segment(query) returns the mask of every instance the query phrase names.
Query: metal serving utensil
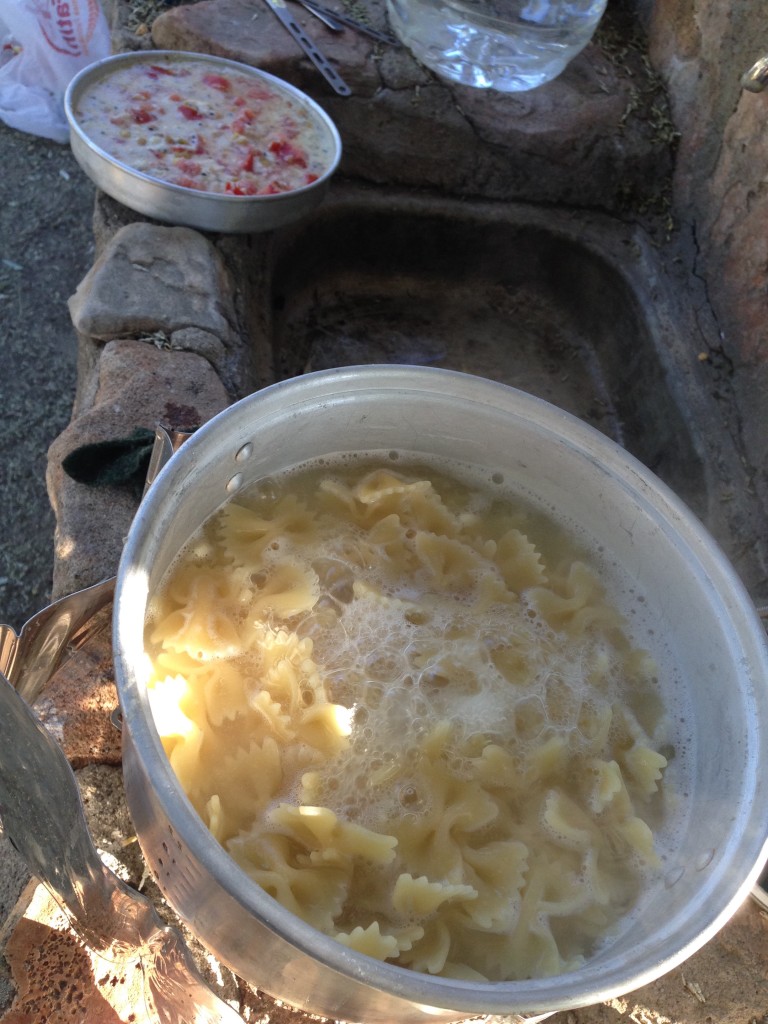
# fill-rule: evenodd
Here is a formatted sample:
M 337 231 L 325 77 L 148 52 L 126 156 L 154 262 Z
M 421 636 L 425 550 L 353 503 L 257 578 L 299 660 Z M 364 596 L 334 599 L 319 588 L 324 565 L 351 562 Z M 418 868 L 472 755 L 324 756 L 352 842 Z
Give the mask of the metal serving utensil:
M 363 34 L 367 35 L 375 40 L 391 46 L 398 46 L 402 45 L 396 37 L 388 33 L 376 29 L 344 13 L 329 9 L 315 0 L 297 0 L 301 5 L 313 14 L 334 31 L 347 27 Z
M 338 72 L 311 39 L 307 35 L 288 9 L 284 0 L 264 0 L 267 5 L 277 17 L 337 94 L 344 96 L 351 96 L 351 89 Z
M 296 0 L 304 9 L 315 16 L 319 20 L 330 30 L 334 32 L 340 32 L 344 30 L 344 27 L 338 19 L 330 12 L 327 13 L 312 6 L 304 0 Z
M 7 837 L 68 917 L 74 930 L 89 948 L 109 962 L 142 970 L 147 1015 L 163 1024 L 242 1024 L 242 1018 L 212 991 L 199 973 L 179 931 L 165 924 L 147 898 L 124 883 L 102 861 L 90 837 L 75 776 L 62 750 L 26 702 L 39 694 L 59 666 L 105 624 L 95 614 L 110 602 L 116 582 L 113 578 L 62 598 L 34 615 L 17 634 L 9 625 L 0 625 L 0 818 Z M 158 429 L 147 475 L 147 487 L 188 434 Z

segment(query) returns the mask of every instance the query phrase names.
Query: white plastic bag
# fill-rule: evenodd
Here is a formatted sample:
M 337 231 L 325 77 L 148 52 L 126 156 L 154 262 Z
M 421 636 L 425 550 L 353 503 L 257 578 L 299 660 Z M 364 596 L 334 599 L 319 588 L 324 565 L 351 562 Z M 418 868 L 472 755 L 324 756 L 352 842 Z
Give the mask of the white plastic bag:
M 98 0 L 0 0 L 0 118 L 11 127 L 63 143 L 69 138 L 63 103 L 67 86 L 76 73 L 84 67 L 110 54 L 110 35 L 106 18 Z

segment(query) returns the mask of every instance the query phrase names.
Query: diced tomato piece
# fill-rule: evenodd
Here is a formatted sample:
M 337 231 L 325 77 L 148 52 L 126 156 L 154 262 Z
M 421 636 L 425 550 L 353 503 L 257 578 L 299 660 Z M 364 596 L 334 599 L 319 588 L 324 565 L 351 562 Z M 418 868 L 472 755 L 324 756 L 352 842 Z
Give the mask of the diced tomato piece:
M 148 71 L 147 70 L 148 77 L 155 79 L 161 75 L 170 76 L 174 76 L 175 72 L 168 68 L 158 65 L 150 65 Z
M 257 186 L 251 182 L 231 181 L 226 183 L 225 193 L 238 196 L 250 196 L 258 194 Z
M 254 172 L 257 168 L 257 159 L 262 155 L 258 150 L 250 149 L 241 167 L 241 170 L 250 173 Z
M 313 173 L 308 173 L 305 178 L 306 184 L 310 184 L 318 180 L 319 176 Z
M 241 111 L 237 118 L 232 123 L 232 131 L 238 134 L 242 134 L 247 126 L 253 123 L 256 118 L 256 114 L 251 108 L 247 108 Z
M 301 167 L 307 167 L 307 162 L 306 155 L 297 147 L 290 142 L 284 139 L 272 141 L 269 147 L 270 151 L 283 163 Z
M 135 124 L 145 124 L 156 120 L 156 116 L 144 106 L 139 108 L 134 108 L 130 113 Z
M 202 170 L 202 165 L 196 161 L 185 159 L 177 161 L 177 169 L 187 176 L 194 177 L 199 176 Z
M 259 190 L 259 195 L 273 195 L 289 191 L 288 186 L 277 180 L 273 180 Z
M 272 99 L 276 94 L 268 88 L 260 84 L 253 84 L 247 88 L 246 94 L 249 99 L 262 102 Z
M 203 76 L 203 82 L 212 88 L 222 92 L 227 92 L 231 90 L 231 82 L 226 76 L 214 73 L 208 73 Z
M 199 120 L 204 118 L 204 114 L 191 105 L 185 103 L 178 106 L 178 110 L 186 120 Z

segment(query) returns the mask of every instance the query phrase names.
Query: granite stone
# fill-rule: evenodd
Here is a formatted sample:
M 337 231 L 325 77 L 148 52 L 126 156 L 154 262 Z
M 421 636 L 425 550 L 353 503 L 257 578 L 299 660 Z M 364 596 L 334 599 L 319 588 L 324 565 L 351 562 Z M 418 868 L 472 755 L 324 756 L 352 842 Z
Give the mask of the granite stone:
M 206 331 L 225 345 L 232 344 L 237 336 L 231 286 L 222 262 L 214 246 L 200 233 L 185 227 L 164 227 L 139 221 L 125 226 L 115 234 L 81 283 L 69 303 L 73 323 L 80 334 L 104 340 L 159 332 L 168 335 L 191 326 Z

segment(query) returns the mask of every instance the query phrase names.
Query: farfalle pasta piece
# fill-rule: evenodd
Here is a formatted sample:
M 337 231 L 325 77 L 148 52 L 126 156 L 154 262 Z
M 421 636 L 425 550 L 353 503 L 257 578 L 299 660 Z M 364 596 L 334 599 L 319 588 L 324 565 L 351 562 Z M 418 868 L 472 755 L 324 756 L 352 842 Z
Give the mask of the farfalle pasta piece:
M 266 517 L 234 501 L 227 503 L 218 513 L 215 534 L 226 561 L 238 565 L 253 566 L 272 545 L 278 546 L 286 540 L 298 537 L 303 544 L 312 540 L 315 526 L 314 518 L 303 503 L 291 494 L 285 494 Z
M 451 947 L 451 936 L 449 928 L 445 921 L 439 918 L 434 918 L 424 923 L 424 935 L 419 941 L 415 942 L 410 950 L 401 952 L 401 962 L 413 969 L 424 973 L 439 974 L 444 967 L 449 955 Z
M 561 791 L 551 790 L 544 799 L 543 822 L 556 843 L 568 849 L 583 851 L 591 847 L 594 843 L 597 830 L 595 823 L 578 805 Z
M 633 852 L 637 854 L 645 864 L 656 868 L 661 864 L 655 849 L 653 834 L 648 824 L 637 815 L 632 816 L 616 824 L 613 828 L 613 834 L 619 836 Z
M 319 594 L 317 576 L 310 568 L 302 568 L 289 562 L 276 565 L 271 568 L 257 585 L 249 611 L 252 616 L 271 615 L 284 619 L 311 610 L 317 601 Z
M 209 663 L 190 674 L 193 683 L 203 695 L 207 719 L 212 726 L 218 727 L 240 715 L 247 714 L 249 710 L 246 683 L 241 670 L 236 664 L 221 660 L 214 664 Z
M 389 864 L 395 859 L 396 837 L 378 833 L 357 824 L 344 821 L 328 808 L 281 804 L 268 814 L 269 822 L 290 838 L 310 855 L 312 863 L 348 864 L 352 858 L 358 857 L 375 864 Z
M 422 766 L 415 784 L 416 793 L 424 792 L 428 810 L 415 820 L 405 819 L 391 826 L 398 837 L 398 847 L 404 861 L 414 873 L 449 879 L 461 878 L 463 865 L 462 847 L 468 835 L 483 829 L 496 819 L 499 813 L 499 805 L 488 792 L 476 783 L 441 774 L 438 766 Z
M 184 602 L 159 619 L 150 636 L 151 642 L 162 645 L 166 649 L 179 653 L 186 653 L 198 660 L 235 656 L 242 651 L 242 642 L 237 625 L 239 609 L 243 601 L 241 588 L 224 570 L 199 568 L 183 575 L 183 583 L 177 586 L 175 600 Z
M 398 875 L 392 894 L 392 905 L 396 912 L 406 917 L 422 918 L 433 913 L 443 904 L 448 901 L 459 901 L 476 900 L 479 892 L 471 886 L 430 880 L 425 876 L 414 878 L 409 872 Z
M 260 742 L 252 742 L 249 747 L 234 750 L 217 762 L 208 784 L 213 793 L 219 798 L 221 819 L 219 825 L 220 841 L 225 841 L 252 826 L 254 817 L 263 814 L 270 803 L 279 792 L 283 781 L 283 769 L 280 748 L 274 738 L 267 736 Z
M 505 839 L 488 842 L 478 847 L 464 846 L 463 853 L 465 868 L 465 878 L 478 892 L 478 898 L 464 909 L 473 924 L 485 931 L 500 932 L 509 929 L 518 914 L 521 893 L 525 885 L 528 869 L 529 845 L 517 839 Z M 508 831 L 514 831 L 511 822 L 507 824 Z
M 588 798 L 589 806 L 595 814 L 601 814 L 617 796 L 625 792 L 623 779 L 619 765 L 615 760 L 609 762 L 598 759 L 594 759 L 590 762 L 594 776 L 594 784 Z
M 149 686 L 147 694 L 155 725 L 161 738 L 168 741 L 189 735 L 195 729 L 195 720 L 201 718 L 199 699 L 190 688 L 188 680 L 180 675 L 176 675 L 157 680 Z
M 519 595 L 529 588 L 546 585 L 546 575 L 541 556 L 533 542 L 521 531 L 513 528 L 506 532 L 497 543 L 494 560 L 507 587 Z
M 323 702 L 313 704 L 300 712 L 295 722 L 295 735 L 297 740 L 323 753 L 329 759 L 348 747 L 348 739 L 352 726 L 352 712 L 345 706 Z
M 431 585 L 449 591 L 462 590 L 473 586 L 488 569 L 475 551 L 466 544 L 448 537 L 440 536 L 424 531 L 419 531 L 413 541 L 414 550 L 424 568 L 429 574 Z
M 344 868 L 329 864 L 320 865 L 307 863 L 302 864 L 297 861 L 297 848 L 289 837 L 272 833 L 253 835 L 241 834 L 228 842 L 227 851 L 252 879 L 281 904 L 299 917 L 320 930 L 331 934 L 335 932 L 335 920 L 341 912 L 349 889 L 349 872 Z
M 398 514 L 402 522 L 409 527 L 417 527 L 436 534 L 451 535 L 457 531 L 456 519 L 447 509 L 430 481 L 423 479 L 412 480 L 386 469 L 379 469 L 368 474 L 352 489 L 355 499 L 364 507 L 363 520 L 368 526 L 394 513 Z
M 360 953 L 381 961 L 397 956 L 401 951 L 397 938 L 393 935 L 382 934 L 379 922 L 375 921 L 365 928 L 358 926 L 354 928 L 349 932 L 339 931 L 334 931 L 334 938 L 343 945 Z
M 288 709 L 284 708 L 282 704 L 273 700 L 269 692 L 265 690 L 261 690 L 251 693 L 249 699 L 249 707 L 251 712 L 252 734 L 260 740 L 264 737 L 273 737 L 284 745 L 289 745 L 296 737 L 295 722 Z
M 632 781 L 634 790 L 647 798 L 657 791 L 663 774 L 663 770 L 667 765 L 667 759 L 661 754 L 642 744 L 636 744 L 622 754 L 622 762 L 625 772 Z
M 583 562 L 575 561 L 571 565 L 564 579 L 550 578 L 549 586 L 531 587 L 527 593 L 528 601 L 554 629 L 564 631 L 573 636 L 581 635 L 590 627 L 599 625 L 603 629 L 621 629 L 624 625 L 624 620 L 617 610 L 604 601 L 604 589 L 595 575 Z

